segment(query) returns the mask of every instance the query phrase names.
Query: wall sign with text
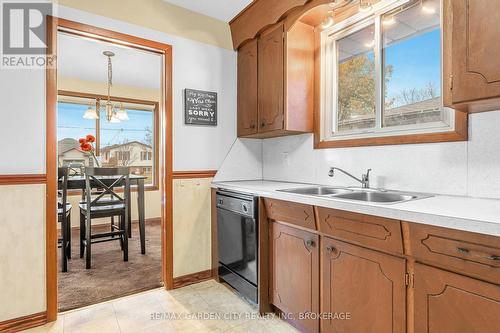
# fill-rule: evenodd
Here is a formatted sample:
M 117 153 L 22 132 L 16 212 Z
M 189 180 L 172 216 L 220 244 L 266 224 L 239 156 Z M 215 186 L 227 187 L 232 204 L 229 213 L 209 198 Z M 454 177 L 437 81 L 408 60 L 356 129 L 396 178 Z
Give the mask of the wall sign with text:
M 185 89 L 184 96 L 185 118 L 185 124 L 190 125 L 202 125 L 217 126 L 217 93 L 213 92 L 195 90 L 191 89 Z

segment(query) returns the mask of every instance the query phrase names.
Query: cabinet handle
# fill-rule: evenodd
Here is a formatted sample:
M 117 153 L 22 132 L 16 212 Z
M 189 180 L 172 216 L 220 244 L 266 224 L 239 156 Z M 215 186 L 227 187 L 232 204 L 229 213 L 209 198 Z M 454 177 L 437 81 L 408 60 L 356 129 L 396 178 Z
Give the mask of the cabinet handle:
M 329 253 L 332 253 L 336 251 L 336 248 L 333 246 L 331 245 L 326 247 L 326 251 Z
M 261 125 L 261 127 L 265 127 L 266 123 L 265 125 L 265 122 L 262 122 Z
M 315 245 L 315 244 L 314 240 L 307 240 L 306 242 L 306 246 L 309 247 L 314 247 Z
M 460 253 L 465 254 L 469 254 L 470 252 L 470 250 L 466 248 L 458 247 L 457 246 L 457 251 Z M 489 255 L 491 256 L 484 257 L 484 259 L 491 260 L 500 260 L 500 255 Z
M 255 124 L 251 124 L 250 127 L 252 129 L 254 129 L 256 127 Z

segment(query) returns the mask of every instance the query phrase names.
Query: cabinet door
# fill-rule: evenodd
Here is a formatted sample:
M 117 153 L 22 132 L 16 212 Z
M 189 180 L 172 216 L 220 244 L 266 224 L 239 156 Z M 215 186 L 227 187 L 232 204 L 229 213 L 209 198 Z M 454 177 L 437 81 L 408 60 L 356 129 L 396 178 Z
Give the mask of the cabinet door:
M 452 15 L 445 15 L 452 26 L 452 54 L 447 59 L 452 61 L 452 102 L 457 103 L 481 100 L 500 97 L 500 45 L 498 41 L 500 34 L 500 0 L 446 0 L 451 4 L 447 7 L 452 11 Z
M 257 66 L 258 62 L 257 47 L 257 40 L 255 39 L 242 46 L 238 51 L 238 66 L 237 89 L 238 93 L 237 110 L 237 132 L 238 136 L 245 136 L 255 134 L 257 133 L 257 112 L 258 108 L 257 101 L 257 74 L 258 70 Z
M 420 264 L 415 265 L 415 294 L 414 298 L 415 306 L 415 332 L 442 333 L 470 332 L 481 333 L 498 332 L 500 325 L 500 286 L 445 271 Z
M 405 332 L 406 286 L 405 280 L 406 266 L 406 260 L 328 238 L 324 236 L 321 241 L 321 300 L 321 312 L 323 316 L 321 322 L 321 332 L 343 332 L 347 333 L 354 332 Z
M 317 319 L 301 319 L 299 315 L 309 313 L 317 314 L 319 309 L 319 264 L 318 235 L 274 222 L 270 224 L 271 229 L 270 236 L 270 292 L 271 302 L 288 316 L 289 321 L 300 329 L 307 332 L 318 332 L 319 326 Z
M 283 25 L 280 24 L 264 32 L 259 39 L 258 48 L 258 104 L 259 132 L 265 132 L 283 129 L 284 117 L 284 48 Z

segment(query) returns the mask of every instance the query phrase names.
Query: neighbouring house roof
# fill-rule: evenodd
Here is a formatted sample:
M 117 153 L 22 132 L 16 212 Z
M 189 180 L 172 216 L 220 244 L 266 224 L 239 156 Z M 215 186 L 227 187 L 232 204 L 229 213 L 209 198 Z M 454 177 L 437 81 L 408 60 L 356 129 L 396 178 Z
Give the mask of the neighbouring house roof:
M 80 144 L 79 146 L 79 142 L 75 139 L 69 138 L 65 138 L 59 141 L 58 142 L 58 146 L 57 150 L 59 155 L 62 154 L 63 154 L 71 150 L 75 149 L 79 150 Z
M 126 146 L 128 146 L 134 144 L 138 144 L 147 148 L 152 149 L 152 147 L 151 146 L 138 141 L 132 141 L 121 144 L 117 144 L 104 147 L 100 148 L 101 152 L 103 152 L 121 147 Z
M 440 109 L 441 101 L 442 100 L 438 97 L 426 100 L 393 108 L 385 110 L 385 115 L 404 114 L 413 112 L 418 111 L 422 112 L 435 111 Z
M 434 98 L 402 106 L 384 110 L 385 117 L 394 117 L 406 115 L 414 113 L 426 113 L 440 110 L 441 102 L 440 97 Z M 348 124 L 366 121 L 374 118 L 374 114 L 364 114 L 362 115 L 356 115 L 355 117 L 339 122 L 342 124 Z

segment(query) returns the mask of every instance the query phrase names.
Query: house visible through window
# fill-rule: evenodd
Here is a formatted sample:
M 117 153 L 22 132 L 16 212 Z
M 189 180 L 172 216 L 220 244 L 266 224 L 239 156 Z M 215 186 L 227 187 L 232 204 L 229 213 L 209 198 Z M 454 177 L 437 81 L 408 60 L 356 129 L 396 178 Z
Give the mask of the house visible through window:
M 322 66 L 322 140 L 331 140 L 451 131 L 454 127 L 453 118 L 453 110 L 443 107 L 442 96 L 441 45 L 441 20 L 439 0 L 412 1 L 390 0 L 381 0 L 373 9 L 371 13 L 360 12 L 351 18 L 350 23 L 342 22 L 322 32 L 323 47 Z
M 142 151 L 141 154 L 141 160 L 145 161 L 147 160 L 151 160 L 152 158 L 152 153 L 149 151 Z
M 108 122 L 104 110 L 100 109 L 99 119 L 95 120 L 84 119 L 83 114 L 92 103 L 90 99 L 60 96 L 58 103 L 58 147 L 59 165 L 72 165 L 91 166 L 96 164 L 88 153 L 82 152 L 79 148 L 78 139 L 84 137 L 88 134 L 93 134 L 97 137 L 96 147 L 101 165 L 105 167 L 129 166 L 134 174 L 146 176 L 145 184 L 154 184 L 155 171 L 158 163 L 154 160 L 155 140 L 155 103 L 148 104 L 128 103 L 123 103 L 129 119 L 116 123 Z

